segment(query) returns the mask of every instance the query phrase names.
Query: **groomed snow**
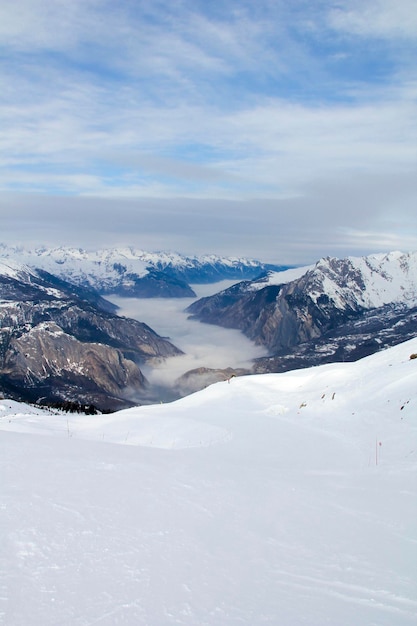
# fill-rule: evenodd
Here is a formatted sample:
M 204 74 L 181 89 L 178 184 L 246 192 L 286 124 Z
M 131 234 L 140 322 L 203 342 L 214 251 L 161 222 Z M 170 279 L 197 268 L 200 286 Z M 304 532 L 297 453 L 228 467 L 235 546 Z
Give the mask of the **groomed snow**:
M 0 495 L 1 576 L 0 581 L 0 623 L 15 626 L 146 626 L 302 626 L 415 626 L 417 619 L 417 359 L 409 359 L 417 350 L 416 339 L 354 363 L 336 364 L 292 372 L 231 379 L 171 404 L 136 408 L 105 416 L 54 415 L 7 400 L 0 401 L 0 456 L 2 484 Z

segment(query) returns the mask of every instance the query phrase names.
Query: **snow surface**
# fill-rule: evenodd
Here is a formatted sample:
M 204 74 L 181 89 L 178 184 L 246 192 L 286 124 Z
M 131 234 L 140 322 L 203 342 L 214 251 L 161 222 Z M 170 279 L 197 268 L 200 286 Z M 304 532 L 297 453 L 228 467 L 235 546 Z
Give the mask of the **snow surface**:
M 280 271 L 268 271 L 266 275 L 249 283 L 246 289 L 248 291 L 257 291 L 268 286 L 280 286 L 291 282 L 300 278 L 309 271 L 313 269 L 314 265 L 296 267 Z
M 104 416 L 55 414 L 7 400 L 0 401 L 0 457 L 2 484 L 0 499 L 1 572 L 0 579 L 0 623 L 15 626 L 137 626 L 260 626 L 265 624 L 284 626 L 414 626 L 417 622 L 417 359 L 409 359 L 417 350 L 417 338 L 354 363 L 334 364 L 294 372 L 234 378 L 170 404 L 139 407 Z

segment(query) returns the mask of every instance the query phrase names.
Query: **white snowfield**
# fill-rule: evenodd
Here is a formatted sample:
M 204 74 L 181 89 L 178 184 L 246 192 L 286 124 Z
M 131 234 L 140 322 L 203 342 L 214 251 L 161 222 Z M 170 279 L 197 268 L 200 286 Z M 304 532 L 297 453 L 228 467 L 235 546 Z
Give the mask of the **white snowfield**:
M 0 623 L 9 626 L 265 626 L 415 626 L 417 619 L 417 363 L 417 338 L 354 363 L 334 364 L 292 372 L 230 379 L 171 404 L 136 408 L 105 416 L 54 415 L 7 400 L 0 401 L 1 533 Z

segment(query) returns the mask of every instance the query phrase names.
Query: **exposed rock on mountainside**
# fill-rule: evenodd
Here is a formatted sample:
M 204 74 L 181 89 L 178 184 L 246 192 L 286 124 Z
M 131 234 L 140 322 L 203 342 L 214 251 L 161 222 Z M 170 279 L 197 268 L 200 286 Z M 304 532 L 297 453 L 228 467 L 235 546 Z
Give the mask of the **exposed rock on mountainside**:
M 257 343 L 267 347 L 271 355 L 294 356 L 292 366 L 297 359 L 302 345 L 304 358 L 310 353 L 310 364 L 317 363 L 317 348 L 322 342 L 330 345 L 322 351 L 335 355 L 336 350 L 331 350 L 330 343 L 340 347 L 343 337 L 355 336 L 352 340 L 358 344 L 365 344 L 368 336 L 373 335 L 376 342 L 380 333 L 382 337 L 387 324 L 392 333 L 385 333 L 386 346 L 409 338 L 410 326 L 414 330 L 412 309 L 417 303 L 417 254 L 392 253 L 388 255 L 374 255 L 363 258 L 336 259 L 332 258 L 323 259 L 294 279 L 291 273 L 277 273 L 258 281 L 241 283 L 215 295 L 195 302 L 188 309 L 192 316 L 204 322 L 239 329 Z M 352 347 L 343 353 L 352 357 L 356 352 Z M 368 350 L 364 347 L 356 350 L 359 356 Z M 285 274 L 290 278 L 285 282 Z
M 108 311 L 113 306 L 85 288 L 80 291 L 82 297 L 77 296 L 75 287 L 42 272 L 38 272 L 12 262 L 0 263 L 0 388 L 13 397 L 30 401 L 50 402 L 60 400 L 94 404 L 101 409 L 117 409 L 147 396 L 146 381 L 138 365 L 151 359 L 177 355 L 182 352 L 166 340 L 160 337 L 147 325 L 131 319 L 119 317 Z
M 186 395 L 202 389 L 214 383 L 227 380 L 229 381 L 235 377 L 249 374 L 252 373 L 248 370 L 240 368 L 227 368 L 219 369 L 203 367 L 199 367 L 187 372 L 177 379 L 176 383 L 178 390 L 181 395 Z
M 2 375 L 5 379 L 6 387 L 15 390 L 16 395 L 22 395 L 35 402 L 40 399 L 44 401 L 68 400 L 86 404 L 91 404 L 102 409 L 107 409 L 125 406 L 128 400 L 129 392 L 133 394 L 144 390 L 146 381 L 137 365 L 124 357 L 121 351 L 99 343 L 84 343 L 65 333 L 53 322 L 39 324 L 20 336 L 14 338 L 3 362 Z M 24 385 L 25 392 L 19 391 L 20 385 Z
M 10 247 L 0 244 L 0 257 L 18 260 L 33 268 L 42 269 L 80 287 L 90 287 L 102 295 L 111 294 L 122 296 L 147 298 L 160 297 L 194 297 L 195 293 L 188 283 L 208 283 L 226 279 L 236 279 L 255 278 L 267 270 L 277 270 L 283 267 L 264 264 L 258 261 L 242 258 L 224 258 L 213 255 L 206 255 L 199 257 L 189 257 L 174 253 L 150 253 L 129 248 L 89 251 L 70 248 L 42 248 L 31 250 Z
M 381 350 L 398 344 L 416 337 L 417 333 L 417 307 L 410 308 L 398 305 L 381 307 L 365 312 L 358 319 L 353 319 L 326 333 L 323 337 L 296 345 L 291 348 L 284 349 L 272 356 L 257 358 L 251 372 L 257 373 L 280 372 L 334 362 L 355 361 Z

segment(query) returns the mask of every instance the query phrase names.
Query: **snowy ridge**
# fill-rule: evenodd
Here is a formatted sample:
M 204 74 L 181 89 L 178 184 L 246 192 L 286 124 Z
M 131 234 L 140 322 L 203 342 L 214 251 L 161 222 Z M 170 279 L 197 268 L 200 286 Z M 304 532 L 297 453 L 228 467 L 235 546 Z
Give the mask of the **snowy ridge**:
M 11 278 L 17 280 L 22 280 L 26 282 L 30 281 L 31 277 L 35 277 L 36 275 L 33 270 L 29 267 L 12 259 L 9 259 L 6 261 L 0 259 L 0 276 Z
M 36 290 L 50 296 L 55 299 L 62 299 L 67 300 L 69 296 L 67 288 L 71 286 L 69 284 L 60 289 L 52 286 L 54 283 L 49 282 L 49 279 L 44 277 L 42 272 L 26 263 L 21 260 L 16 260 L 12 258 L 0 259 L 0 281 L 4 290 L 9 278 L 20 284 L 21 290 L 27 287 L 32 290 L 25 294 L 24 291 L 21 292 L 18 301 L 26 302 L 30 298 L 29 293 L 33 294 Z M 9 296 L 5 301 L 10 301 Z M 84 291 L 84 297 L 87 295 Z M 0 293 L 0 301 L 1 299 L 1 291 Z
M 9 259 L 6 261 L 0 259 L 0 279 L 11 279 L 27 286 L 35 285 L 38 290 L 55 298 L 66 297 L 60 290 L 50 286 L 45 286 L 42 279 L 36 270 L 24 264 L 13 259 Z M 0 295 L 0 302 L 4 303 L 5 301 Z
M 42 626 L 99 624 L 109 626 L 120 624 L 180 626 L 259 626 L 263 624 L 362 626 L 414 626 L 417 612 L 415 576 L 417 557 L 417 357 L 417 338 L 354 363 L 340 363 L 286 373 L 237 378 L 217 384 L 174 403 L 135 408 L 104 416 L 54 414 L 6 400 L 0 400 L 0 466 L 3 480 L 0 496 L 3 565 L 0 575 L 0 621 L 5 624 Z

